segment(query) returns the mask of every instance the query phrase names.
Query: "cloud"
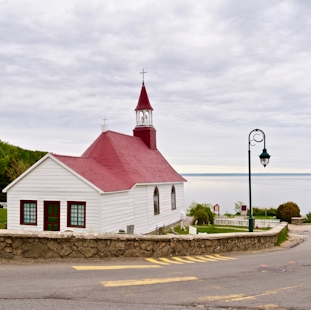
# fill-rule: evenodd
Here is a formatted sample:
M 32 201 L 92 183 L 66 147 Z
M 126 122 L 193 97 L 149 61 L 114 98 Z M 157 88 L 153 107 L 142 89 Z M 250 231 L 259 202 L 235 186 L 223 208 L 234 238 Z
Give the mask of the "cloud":
M 251 130 L 258 127 L 264 129 L 277 157 L 271 169 L 311 170 L 308 155 L 310 149 L 311 107 L 309 103 L 310 93 L 310 72 L 311 58 L 309 49 L 311 4 L 304 1 L 187 1 L 81 1 L 69 0 L 65 1 L 13 0 L 0 2 L 0 105 L 1 139 L 22 147 L 46 150 L 68 154 L 81 154 L 99 133 L 103 117 L 108 118 L 108 127 L 113 130 L 130 134 L 135 125 L 134 109 L 137 103 L 142 78 L 139 74 L 143 67 L 148 72 L 145 77 L 147 90 L 154 110 L 154 122 L 158 132 L 158 144 L 160 149 L 173 165 L 197 169 L 198 162 L 203 167 L 229 167 L 236 170 L 245 168 L 244 152 L 247 147 L 247 136 Z M 281 153 L 289 155 L 290 160 L 281 159 Z

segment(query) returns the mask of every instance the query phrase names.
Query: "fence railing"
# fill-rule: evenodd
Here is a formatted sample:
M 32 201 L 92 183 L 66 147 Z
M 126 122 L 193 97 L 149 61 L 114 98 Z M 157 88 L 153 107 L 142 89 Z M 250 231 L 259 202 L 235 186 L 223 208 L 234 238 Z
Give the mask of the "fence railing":
M 240 226 L 247 226 L 249 225 L 249 221 L 244 219 L 245 220 L 239 219 L 216 219 L 218 218 L 214 219 L 214 224 L 217 225 L 221 225 Z M 280 220 L 278 219 L 255 219 L 257 218 L 254 219 L 255 223 L 255 227 L 261 228 L 268 227 L 272 227 L 270 228 L 277 226 L 280 222 Z

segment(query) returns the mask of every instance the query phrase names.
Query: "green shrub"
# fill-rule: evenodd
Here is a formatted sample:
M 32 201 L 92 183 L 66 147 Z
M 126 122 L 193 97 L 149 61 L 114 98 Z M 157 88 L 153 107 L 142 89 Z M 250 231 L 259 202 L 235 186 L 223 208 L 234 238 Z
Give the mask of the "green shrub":
M 7 209 L 3 209 L 5 208 L 1 209 L 0 210 L 0 229 L 3 229 L 4 227 L 4 223 L 7 222 Z
M 265 209 L 261 209 L 257 207 L 253 207 L 253 215 L 256 216 L 264 216 L 265 214 Z
M 277 209 L 275 208 L 270 208 L 268 209 L 267 210 L 267 216 L 276 216 L 276 213 Z
M 202 208 L 201 208 L 199 209 L 198 209 L 194 216 L 194 219 L 199 222 L 197 222 L 198 225 L 202 225 L 204 223 L 208 223 L 209 219 L 209 217 L 206 211 Z
M 193 216 L 194 220 L 194 223 L 197 219 L 199 225 L 204 224 L 202 223 L 208 224 L 209 221 L 212 225 L 214 222 L 214 215 L 212 211 L 211 210 L 211 204 L 201 204 L 194 202 L 190 205 L 187 215 L 188 214 L 189 216 Z
M 226 212 L 224 215 L 229 218 L 233 218 L 236 216 L 234 214 L 228 213 Z
M 276 211 L 278 211 L 274 208 L 271 208 L 267 209 L 263 208 L 253 207 L 253 215 L 256 216 L 274 216 L 276 215 Z
M 282 221 L 287 221 L 285 222 L 291 223 L 291 218 L 294 217 L 299 217 L 300 215 L 300 210 L 297 204 L 293 202 L 287 202 L 285 203 L 280 205 L 277 210 L 276 213 L 276 217 Z
M 310 223 L 311 223 L 311 212 L 310 212 L 306 214 L 306 218 L 305 222 Z

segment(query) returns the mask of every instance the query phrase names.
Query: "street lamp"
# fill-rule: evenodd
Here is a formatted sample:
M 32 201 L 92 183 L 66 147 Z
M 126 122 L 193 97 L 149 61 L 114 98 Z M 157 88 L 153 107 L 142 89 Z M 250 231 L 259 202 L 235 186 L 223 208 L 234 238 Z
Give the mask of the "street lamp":
M 254 146 L 257 143 L 264 141 L 264 147 L 262 152 L 259 156 L 261 164 L 265 167 L 268 165 L 270 157 L 265 147 L 265 135 L 263 131 L 259 129 L 255 129 L 250 132 L 248 142 L 249 146 L 248 151 L 248 158 L 249 178 L 249 203 L 250 207 L 249 222 L 249 232 L 253 232 L 253 220 L 252 209 L 251 188 L 251 156 L 250 146 Z M 254 144 L 251 143 L 254 142 Z

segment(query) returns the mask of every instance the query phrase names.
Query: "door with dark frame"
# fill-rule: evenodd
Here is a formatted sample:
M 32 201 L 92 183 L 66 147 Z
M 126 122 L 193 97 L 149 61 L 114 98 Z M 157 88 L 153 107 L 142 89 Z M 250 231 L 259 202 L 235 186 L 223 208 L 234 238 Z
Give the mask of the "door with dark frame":
M 44 204 L 44 230 L 47 231 L 60 231 L 60 202 L 58 201 L 45 201 Z

